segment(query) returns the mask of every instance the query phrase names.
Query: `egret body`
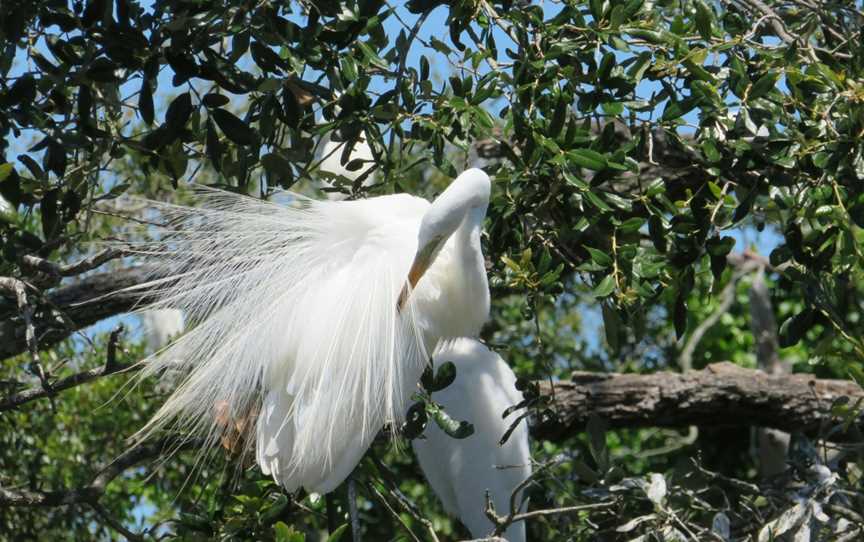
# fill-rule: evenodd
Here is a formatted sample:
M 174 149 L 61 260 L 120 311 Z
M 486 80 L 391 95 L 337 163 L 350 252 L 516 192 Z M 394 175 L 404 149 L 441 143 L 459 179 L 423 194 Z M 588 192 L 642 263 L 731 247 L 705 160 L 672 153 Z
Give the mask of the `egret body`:
M 516 376 L 502 358 L 477 341 L 465 338 L 454 341 L 435 354 L 436 366 L 448 361 L 456 365 L 456 378 L 450 386 L 431 395 L 451 417 L 472 423 L 475 429 L 473 434 L 463 439 L 455 439 L 445 434 L 437 425 L 431 423 L 426 427 L 425 438 L 413 439 L 412 444 L 424 474 L 448 513 L 459 518 L 476 539 L 491 535 L 495 525 L 485 516 L 485 495 L 488 490 L 497 514 L 509 513 L 511 496 L 518 485 L 532 474 L 527 428 L 524 423 L 515 428 L 505 443 L 499 447 L 499 442 L 519 413 L 511 413 L 506 419 L 502 415 L 504 410 L 522 400 L 521 394 L 515 389 Z M 503 536 L 510 542 L 525 542 L 525 525 L 520 522 L 509 526 Z M 521 494 L 517 494 L 515 503 L 521 503 Z
M 203 192 L 204 208 L 163 205 L 161 211 L 169 221 L 163 238 L 140 248 L 156 262 L 156 272 L 147 287 L 156 290 L 157 300 L 152 307 L 181 309 L 191 329 L 145 363 L 142 375 L 181 374 L 174 392 L 141 433 L 142 438 L 167 427 L 203 436 L 209 446 L 218 446 L 226 431 L 225 417 L 245 420 L 257 416 L 256 437 L 246 445 L 254 448 L 259 466 L 290 491 L 303 487 L 312 492 L 327 493 L 347 478 L 384 423 L 399 424 L 425 365 L 438 344 L 454 337 L 476 336 L 489 314 L 489 292 L 479 238 L 490 195 L 490 178 L 479 169 L 470 169 L 459 176 L 432 204 L 421 198 L 401 194 L 356 201 L 316 201 L 297 197 L 287 206 L 214 190 Z

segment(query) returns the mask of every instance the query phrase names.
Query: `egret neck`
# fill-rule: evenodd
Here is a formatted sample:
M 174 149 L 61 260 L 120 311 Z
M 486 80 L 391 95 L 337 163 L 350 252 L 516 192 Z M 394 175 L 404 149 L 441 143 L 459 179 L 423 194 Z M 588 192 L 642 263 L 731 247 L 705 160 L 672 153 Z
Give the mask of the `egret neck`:
M 479 264 L 485 285 L 485 272 L 480 244 L 480 233 L 488 205 L 491 187 L 489 178 L 481 169 L 470 169 L 458 176 L 444 192 L 433 202 L 428 211 L 424 214 L 418 234 L 418 245 L 416 254 L 397 302 L 397 310 L 401 310 L 410 294 L 431 265 L 435 262 L 445 245 L 455 245 L 454 263 L 472 275 Z M 488 286 L 484 291 L 488 306 Z

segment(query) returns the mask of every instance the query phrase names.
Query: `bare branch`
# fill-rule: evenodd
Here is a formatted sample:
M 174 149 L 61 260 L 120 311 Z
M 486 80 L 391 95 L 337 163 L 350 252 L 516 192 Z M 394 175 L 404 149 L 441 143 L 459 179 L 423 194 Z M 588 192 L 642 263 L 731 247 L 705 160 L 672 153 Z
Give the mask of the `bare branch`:
M 104 493 L 109 483 L 125 471 L 147 460 L 157 458 L 164 454 L 166 450 L 176 450 L 193 448 L 199 445 L 199 441 L 184 439 L 179 445 L 172 439 L 166 439 L 149 444 L 144 444 L 133 447 L 99 469 L 89 484 L 77 488 L 49 491 L 14 490 L 0 487 L 0 506 L 46 507 L 76 504 L 91 504 L 97 501 Z
M 499 516 L 495 511 L 489 491 L 487 489 L 486 496 L 486 507 L 485 511 L 486 515 L 495 525 L 495 536 L 500 535 L 510 524 L 539 517 L 558 515 L 591 510 L 596 510 L 614 507 L 616 503 L 612 502 L 604 502 L 550 509 L 544 509 L 521 513 L 515 515 Z
M 74 333 L 106 318 L 127 312 L 147 298 L 149 292 L 143 289 L 135 292 L 120 292 L 124 289 L 142 284 L 147 281 L 148 271 L 143 266 L 115 271 L 90 275 L 73 284 L 55 289 L 43 295 L 46 306 L 34 311 L 32 316 L 33 332 L 38 339 L 38 348 L 45 349 L 65 339 Z M 26 336 L 26 324 L 18 317 L 18 306 L 6 303 L 0 296 L 0 360 L 28 351 Z M 0 293 L 7 292 L 17 279 L 0 276 Z
M 46 382 L 47 386 L 36 387 L 17 393 L 12 394 L 6 397 L 0 398 L 0 412 L 18 407 L 28 402 L 42 398 L 54 396 L 58 392 L 81 385 L 98 378 L 112 374 L 137 369 L 140 364 L 119 365 L 116 360 L 117 345 L 119 337 L 124 328 L 121 324 L 111 332 L 107 348 L 106 362 L 103 366 L 89 370 L 80 372 L 53 382 Z
M 111 516 L 109 511 L 104 508 L 98 501 L 94 501 L 89 503 L 89 504 L 108 526 L 121 534 L 129 540 L 134 542 L 145 541 L 144 537 L 127 529 L 122 523 Z
M 725 362 L 710 365 L 704 370 L 685 373 L 621 374 L 573 373 L 570 381 L 556 382 L 538 382 L 542 394 L 551 397 L 551 409 L 555 415 L 540 421 L 532 430 L 536 437 L 557 440 L 570 437 L 582 431 L 591 415 L 596 415 L 605 419 L 611 427 L 679 427 L 693 425 L 759 426 L 818 434 L 821 426 L 831 420 L 831 404 L 845 395 L 852 401 L 864 397 L 864 390 L 851 381 L 817 379 L 807 374 L 771 375 Z M 853 437 L 839 433 L 830 435 L 829 440 L 840 441 Z M 861 419 L 854 427 L 864 426 Z

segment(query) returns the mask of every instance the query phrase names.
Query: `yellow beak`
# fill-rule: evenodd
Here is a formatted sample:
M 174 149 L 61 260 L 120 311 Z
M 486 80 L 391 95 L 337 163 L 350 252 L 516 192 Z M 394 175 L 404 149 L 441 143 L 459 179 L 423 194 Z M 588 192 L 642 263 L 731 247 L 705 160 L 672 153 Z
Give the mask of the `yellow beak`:
M 444 236 L 435 236 L 426 245 L 419 248 L 409 271 L 407 280 L 402 289 L 398 298 L 397 305 L 397 312 L 401 312 L 410 295 L 410 293 L 416 286 L 419 281 L 434 261 L 447 238 Z
M 407 280 L 400 293 L 397 303 L 397 311 L 400 312 L 407 301 L 411 291 L 413 290 L 428 268 L 428 267 L 431 262 L 420 258 L 415 258 L 409 271 Z

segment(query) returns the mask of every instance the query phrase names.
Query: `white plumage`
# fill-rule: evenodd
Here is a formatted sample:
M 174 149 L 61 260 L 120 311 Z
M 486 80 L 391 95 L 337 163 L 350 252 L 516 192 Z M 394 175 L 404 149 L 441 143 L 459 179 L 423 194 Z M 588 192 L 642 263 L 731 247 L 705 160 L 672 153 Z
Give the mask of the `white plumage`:
M 153 281 L 143 287 L 157 289 L 157 300 L 151 308 L 182 309 L 191 330 L 146 362 L 141 377 L 157 374 L 179 375 L 175 391 L 140 434 L 142 438 L 167 428 L 205 437 L 209 446 L 217 446 L 233 425 L 225 419 L 246 420 L 258 415 L 255 448 L 258 465 L 291 492 L 299 487 L 322 494 L 335 488 L 348 476 L 383 424 L 399 423 L 427 360 L 441 339 L 476 335 L 489 314 L 489 294 L 479 236 L 489 199 L 490 183 L 485 173 L 475 169 L 461 174 L 433 204 L 405 194 L 354 201 L 316 201 L 295 197 L 287 206 L 213 190 L 202 191 L 203 209 L 161 205 L 161 212 L 169 221 L 162 239 L 139 247 L 155 266 Z
M 324 142 L 321 152 L 321 162 L 318 167 L 319 171 L 341 176 L 354 181 L 373 167 L 374 157 L 364 135 L 354 144 L 352 148 L 345 165 L 343 165 L 341 159 L 344 151 L 346 143 L 333 141 L 328 137 Z M 353 170 L 348 170 L 347 165 L 354 160 L 363 160 L 364 162 L 361 167 Z
M 174 337 L 180 334 L 184 330 L 183 315 L 179 310 L 173 309 L 163 309 L 161 310 L 155 310 L 145 311 L 141 314 L 141 318 L 144 331 L 145 340 L 151 352 L 158 350 L 167 344 Z
M 492 534 L 494 526 L 485 514 L 485 491 L 489 491 L 497 513 L 502 515 L 509 512 L 511 495 L 516 487 L 532 474 L 527 426 L 522 422 L 512 433 L 502 447 L 497 444 L 518 415 L 512 412 L 506 419 L 502 417 L 504 410 L 523 399 L 515 387 L 517 377 L 501 357 L 474 339 L 454 340 L 435 354 L 436 367 L 447 361 L 453 362 L 457 368 L 455 381 L 445 389 L 432 395 L 433 399 L 444 407 L 446 412 L 455 419 L 466 420 L 474 425 L 475 433 L 464 439 L 455 439 L 447 435 L 432 422 L 427 427 L 424 439 L 415 439 L 412 444 L 426 477 L 448 513 L 459 518 L 477 539 Z M 524 542 L 525 528 L 523 521 L 510 526 L 503 536 L 510 542 Z M 521 493 L 515 501 L 521 504 Z

